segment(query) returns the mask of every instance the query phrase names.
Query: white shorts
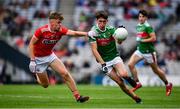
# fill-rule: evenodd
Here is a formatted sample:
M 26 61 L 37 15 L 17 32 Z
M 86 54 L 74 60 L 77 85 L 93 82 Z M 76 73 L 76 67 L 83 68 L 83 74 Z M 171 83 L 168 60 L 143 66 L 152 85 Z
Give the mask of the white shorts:
M 114 65 L 118 63 L 123 63 L 122 59 L 119 57 L 114 58 L 113 60 L 106 62 L 106 66 L 108 67 L 108 72 L 109 74 L 112 70 Z
M 51 55 L 42 57 L 35 57 L 35 61 L 37 65 L 36 66 L 36 72 L 40 73 L 44 73 L 48 67 L 50 63 L 52 63 L 55 59 L 59 59 L 58 58 L 53 52 Z
M 136 50 L 134 54 L 142 58 L 144 58 L 147 63 L 151 64 L 152 63 L 156 63 L 157 61 L 156 52 L 143 54 L 144 53 L 142 53 L 138 50 Z

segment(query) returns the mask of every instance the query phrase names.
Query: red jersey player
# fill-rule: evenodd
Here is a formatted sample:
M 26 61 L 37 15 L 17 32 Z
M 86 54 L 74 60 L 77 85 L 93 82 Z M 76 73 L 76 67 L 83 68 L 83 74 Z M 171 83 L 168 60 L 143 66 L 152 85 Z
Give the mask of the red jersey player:
M 65 67 L 61 60 L 53 53 L 53 48 L 58 41 L 60 40 L 63 35 L 80 36 L 86 36 L 87 34 L 86 32 L 76 31 L 71 30 L 62 25 L 61 22 L 64 19 L 61 13 L 55 12 L 51 12 L 49 15 L 49 23 L 43 26 L 38 28 L 33 35 L 29 45 L 29 53 L 31 61 L 30 62 L 29 67 L 32 73 L 35 75 L 37 82 L 45 88 L 47 88 L 49 84 L 49 81 L 48 76 L 46 72 L 46 70 L 49 66 L 54 70 L 57 72 L 64 78 L 65 82 L 68 86 L 72 92 L 77 102 L 84 102 L 88 100 L 90 98 L 87 96 L 82 96 L 80 95 L 75 83 L 75 82 L 69 72 Z

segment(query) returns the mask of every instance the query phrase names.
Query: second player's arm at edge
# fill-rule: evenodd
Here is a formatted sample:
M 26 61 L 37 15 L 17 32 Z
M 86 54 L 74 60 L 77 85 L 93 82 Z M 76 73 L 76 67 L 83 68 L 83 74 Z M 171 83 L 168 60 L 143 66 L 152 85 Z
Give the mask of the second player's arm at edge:
M 140 42 L 152 42 L 156 41 L 156 36 L 154 32 L 153 32 L 149 34 L 150 37 L 146 39 L 144 39 Z
M 104 61 L 97 50 L 97 44 L 96 43 L 92 43 L 90 44 L 92 52 L 96 59 L 101 65 L 106 63 Z
M 35 60 L 34 51 L 33 53 L 34 49 L 33 51 L 34 48 L 34 45 L 38 40 L 39 39 L 34 36 L 32 36 L 32 37 L 29 44 L 29 55 L 31 60 Z
M 87 36 L 87 32 L 77 31 L 72 30 L 68 30 L 66 34 L 67 35 L 75 36 L 78 37 Z

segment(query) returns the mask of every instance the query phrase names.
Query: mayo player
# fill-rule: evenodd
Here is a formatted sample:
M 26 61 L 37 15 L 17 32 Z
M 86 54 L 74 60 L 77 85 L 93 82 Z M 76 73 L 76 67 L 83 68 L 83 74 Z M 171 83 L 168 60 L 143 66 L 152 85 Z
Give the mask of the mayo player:
M 123 92 L 130 96 L 136 103 L 141 103 L 141 99 L 134 93 L 128 89 L 126 85 L 124 84 L 123 79 L 124 79 L 134 87 L 136 87 L 136 82 L 128 76 L 128 74 L 125 68 L 123 60 L 120 57 L 118 52 L 116 48 L 116 41 L 113 36 L 114 33 L 116 29 L 113 27 L 107 24 L 108 22 L 108 16 L 107 12 L 103 11 L 98 11 L 96 14 L 96 24 L 92 27 L 91 31 L 88 32 L 89 40 L 92 52 L 98 63 L 101 64 L 102 68 L 102 71 L 119 85 Z M 118 41 L 119 45 L 121 42 L 122 41 Z
M 137 82 L 137 86 L 131 90 L 134 91 L 142 87 L 141 83 L 139 81 L 136 68 L 135 69 L 135 64 L 141 60 L 143 60 L 144 59 L 150 66 L 155 74 L 157 74 L 162 81 L 163 81 L 166 86 L 166 96 L 169 96 L 171 94 L 172 88 L 172 83 L 168 82 L 168 81 L 163 70 L 160 69 L 157 63 L 156 57 L 156 53 L 154 45 L 154 41 L 156 41 L 156 35 L 153 28 L 152 27 L 148 22 L 147 20 L 148 16 L 148 13 L 144 10 L 140 10 L 139 13 L 138 20 L 139 18 L 139 23 L 136 27 L 137 33 L 136 41 L 138 42 L 137 46 L 137 50 L 133 53 L 129 61 L 128 65 L 131 72 L 133 76 L 135 81 Z

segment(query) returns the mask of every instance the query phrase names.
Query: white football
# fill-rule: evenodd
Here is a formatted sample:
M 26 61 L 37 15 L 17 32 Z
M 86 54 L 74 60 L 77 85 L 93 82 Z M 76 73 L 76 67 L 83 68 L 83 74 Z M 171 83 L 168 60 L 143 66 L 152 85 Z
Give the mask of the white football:
M 119 40 L 123 40 L 122 41 L 126 39 L 128 35 L 128 31 L 124 28 L 117 28 L 115 31 L 113 37 L 114 35 L 115 39 Z

